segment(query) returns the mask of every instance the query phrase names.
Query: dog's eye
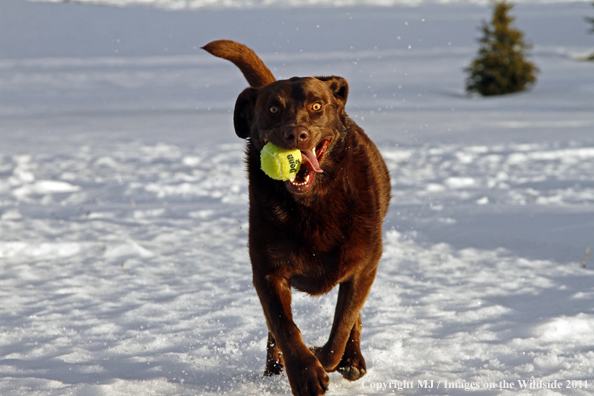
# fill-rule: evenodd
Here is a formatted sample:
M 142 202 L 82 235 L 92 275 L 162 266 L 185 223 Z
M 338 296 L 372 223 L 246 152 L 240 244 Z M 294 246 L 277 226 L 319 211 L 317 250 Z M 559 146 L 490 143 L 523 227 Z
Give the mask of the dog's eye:
M 269 112 L 273 114 L 277 113 L 278 111 L 278 107 L 274 106 L 273 106 L 269 108 Z
M 322 104 L 320 103 L 315 103 L 312 105 L 312 109 L 315 111 L 320 111 L 322 108 Z

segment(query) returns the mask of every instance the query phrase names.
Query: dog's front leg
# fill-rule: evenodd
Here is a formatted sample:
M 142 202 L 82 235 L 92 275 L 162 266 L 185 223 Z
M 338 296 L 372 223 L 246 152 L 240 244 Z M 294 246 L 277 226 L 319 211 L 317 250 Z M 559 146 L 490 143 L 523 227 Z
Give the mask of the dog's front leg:
M 353 381 L 362 377 L 366 372 L 365 361 L 360 350 L 360 339 L 362 323 L 360 313 L 369 292 L 375 276 L 375 271 L 364 276 L 357 276 L 350 280 L 340 284 L 333 326 L 327 343 L 322 348 L 315 348 L 315 354 L 327 372 L 337 370 L 348 380 Z
M 361 332 L 362 326 L 361 315 L 359 314 L 358 318 L 353 327 L 350 334 L 342 357 L 337 369 L 346 380 L 353 381 L 358 380 L 366 374 L 366 365 L 365 360 L 361 352 L 360 345 Z
M 323 395 L 328 388 L 329 378 L 324 369 L 316 357 L 307 347 L 302 340 L 301 334 L 292 317 L 291 306 L 291 293 L 289 279 L 273 274 L 259 274 L 254 272 L 254 283 L 267 321 L 268 327 L 276 344 L 276 347 L 280 348 L 286 371 L 293 394 L 299 396 L 314 396 Z

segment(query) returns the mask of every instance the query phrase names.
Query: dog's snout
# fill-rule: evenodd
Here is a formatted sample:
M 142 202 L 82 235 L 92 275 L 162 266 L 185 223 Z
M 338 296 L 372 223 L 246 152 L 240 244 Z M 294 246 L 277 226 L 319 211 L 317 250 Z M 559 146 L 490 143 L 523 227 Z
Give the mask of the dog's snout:
M 310 132 L 306 127 L 302 126 L 297 126 L 293 127 L 290 127 L 286 129 L 283 135 L 286 144 L 298 148 L 300 148 L 308 143 L 310 138 Z

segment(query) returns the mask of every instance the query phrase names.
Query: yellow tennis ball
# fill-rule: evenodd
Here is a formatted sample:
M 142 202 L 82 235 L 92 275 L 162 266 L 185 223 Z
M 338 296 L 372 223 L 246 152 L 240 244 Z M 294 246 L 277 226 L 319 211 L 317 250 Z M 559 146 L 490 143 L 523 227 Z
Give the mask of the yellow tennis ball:
M 261 154 L 261 168 L 264 172 L 267 175 L 273 179 L 285 181 L 295 179 L 296 176 L 300 168 L 302 156 L 300 150 L 284 150 L 270 142 L 263 147 Z

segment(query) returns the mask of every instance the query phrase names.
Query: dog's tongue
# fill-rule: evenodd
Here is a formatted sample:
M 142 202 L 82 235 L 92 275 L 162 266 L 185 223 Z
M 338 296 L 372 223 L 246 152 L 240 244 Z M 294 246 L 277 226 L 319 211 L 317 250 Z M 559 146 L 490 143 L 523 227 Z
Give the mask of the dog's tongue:
M 310 150 L 311 151 L 301 151 L 302 155 L 302 165 L 304 165 L 308 167 L 310 171 L 312 171 L 318 173 L 322 173 L 323 171 L 320 167 L 317 159 L 314 153 Z

